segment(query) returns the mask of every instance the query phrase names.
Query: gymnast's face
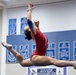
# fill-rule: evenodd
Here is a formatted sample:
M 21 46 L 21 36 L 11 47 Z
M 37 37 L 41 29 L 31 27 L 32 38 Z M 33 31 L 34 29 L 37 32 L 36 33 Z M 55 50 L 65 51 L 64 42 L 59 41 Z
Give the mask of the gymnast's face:
M 32 39 L 31 32 L 29 26 L 26 26 L 24 29 L 24 34 L 26 35 L 25 39 L 30 40 Z M 35 21 L 34 22 L 35 25 L 38 29 L 39 27 L 39 21 L 37 20 Z
M 31 34 L 30 28 L 27 26 L 24 28 L 24 34 L 26 35 L 25 39 L 30 40 L 32 39 Z

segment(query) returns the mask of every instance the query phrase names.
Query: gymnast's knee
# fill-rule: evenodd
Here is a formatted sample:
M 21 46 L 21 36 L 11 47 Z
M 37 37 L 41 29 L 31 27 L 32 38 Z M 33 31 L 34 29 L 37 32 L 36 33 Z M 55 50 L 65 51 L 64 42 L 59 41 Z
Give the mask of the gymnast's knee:
M 58 67 L 63 67 L 65 64 L 66 63 L 60 62 L 57 60 L 56 60 L 52 62 L 52 64 Z
M 23 63 L 25 62 L 22 61 L 20 62 L 19 62 L 22 67 L 28 67 L 29 65 Z

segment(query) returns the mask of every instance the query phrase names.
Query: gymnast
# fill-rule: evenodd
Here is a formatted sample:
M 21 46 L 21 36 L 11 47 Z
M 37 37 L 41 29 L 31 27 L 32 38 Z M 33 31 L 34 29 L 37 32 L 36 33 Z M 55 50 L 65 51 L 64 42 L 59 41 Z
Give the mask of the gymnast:
M 36 45 L 36 50 L 31 56 L 31 57 L 26 60 L 24 60 L 22 56 L 19 54 L 21 53 L 19 53 L 15 50 L 13 49 L 11 44 L 8 44 L 4 42 L 1 42 L 2 46 L 9 50 L 16 58 L 22 67 L 35 66 L 43 66 L 54 65 L 58 67 L 63 67 L 70 66 L 74 68 L 76 68 L 76 61 L 72 61 L 58 60 L 54 58 L 48 57 L 50 56 L 45 56 L 46 50 L 47 50 L 48 38 L 47 39 L 46 35 L 43 34 L 39 29 L 39 22 L 37 19 L 33 24 L 32 19 L 32 12 L 35 7 L 33 4 L 28 4 L 27 18 L 28 26 L 27 25 L 24 29 L 24 34 L 26 35 L 25 39 L 29 40 L 33 39 L 35 41 Z

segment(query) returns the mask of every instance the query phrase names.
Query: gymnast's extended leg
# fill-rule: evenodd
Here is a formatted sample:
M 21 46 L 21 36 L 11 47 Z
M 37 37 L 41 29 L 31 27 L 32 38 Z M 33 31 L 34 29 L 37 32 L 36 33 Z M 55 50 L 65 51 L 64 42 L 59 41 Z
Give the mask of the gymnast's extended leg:
M 17 51 L 12 48 L 12 45 L 4 43 L 5 42 L 0 43 L 13 54 L 16 58 L 20 64 L 21 66 L 26 67 L 24 66 L 28 67 L 26 66 L 32 66 L 33 65 L 31 61 L 30 62 L 30 58 L 26 60 L 23 60 L 23 58 Z
M 41 66 L 54 65 L 58 67 L 63 67 L 70 66 L 76 68 L 76 61 L 71 61 L 59 60 L 46 56 L 44 56 L 34 55 L 32 58 L 32 62 L 36 65 Z

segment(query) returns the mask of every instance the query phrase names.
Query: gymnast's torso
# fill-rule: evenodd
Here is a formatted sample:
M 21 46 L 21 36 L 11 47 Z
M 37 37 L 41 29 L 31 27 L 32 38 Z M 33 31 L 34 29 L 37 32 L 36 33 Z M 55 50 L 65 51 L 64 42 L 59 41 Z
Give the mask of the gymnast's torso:
M 35 40 L 36 44 L 36 48 L 35 52 L 31 55 L 31 57 L 35 55 L 39 55 L 44 56 L 46 52 L 48 43 L 48 39 L 45 34 L 43 34 L 38 28 L 37 30 L 37 34 L 34 35 Z

